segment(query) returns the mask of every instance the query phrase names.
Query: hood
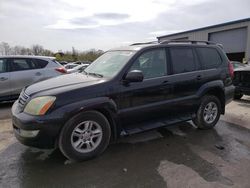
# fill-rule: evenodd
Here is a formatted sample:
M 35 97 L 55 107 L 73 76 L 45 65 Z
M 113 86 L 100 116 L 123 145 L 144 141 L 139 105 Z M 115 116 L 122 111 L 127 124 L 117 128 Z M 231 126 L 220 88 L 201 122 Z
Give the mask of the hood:
M 102 78 L 100 78 L 88 75 L 85 75 L 81 73 L 71 73 L 73 74 L 69 74 L 63 75 L 36 83 L 29 86 L 25 89 L 25 93 L 29 95 L 31 95 L 35 94 L 39 92 L 44 92 L 48 91 L 48 93 L 54 92 L 55 92 L 55 94 L 59 92 L 67 91 L 92 85 L 100 83 L 106 81 Z

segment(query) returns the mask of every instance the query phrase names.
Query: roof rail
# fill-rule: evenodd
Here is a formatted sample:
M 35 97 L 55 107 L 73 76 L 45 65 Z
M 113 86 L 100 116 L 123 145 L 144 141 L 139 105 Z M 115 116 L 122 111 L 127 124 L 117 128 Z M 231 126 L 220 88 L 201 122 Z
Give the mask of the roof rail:
M 189 43 L 194 44 L 203 43 L 209 45 L 216 45 L 218 44 L 210 41 L 195 40 L 165 40 L 161 42 L 158 43 L 162 44 L 177 43 Z
M 152 41 L 150 42 L 138 43 L 134 43 L 129 46 L 139 45 L 150 44 L 158 44 L 160 42 L 156 41 Z

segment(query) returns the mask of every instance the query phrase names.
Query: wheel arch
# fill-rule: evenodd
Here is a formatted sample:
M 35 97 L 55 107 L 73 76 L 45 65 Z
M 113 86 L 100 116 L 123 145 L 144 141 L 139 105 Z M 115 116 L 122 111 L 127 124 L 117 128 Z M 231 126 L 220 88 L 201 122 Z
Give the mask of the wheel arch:
M 119 122 L 117 116 L 117 106 L 114 100 L 111 99 L 107 97 L 101 97 L 99 98 L 91 99 L 70 104 L 64 107 L 63 106 L 64 116 L 64 122 L 66 122 L 72 118 L 74 116 L 90 111 L 96 111 L 104 115 L 107 119 L 110 124 L 111 128 L 111 142 L 115 141 L 117 138 L 119 134 L 120 128 Z M 61 128 L 61 131 L 64 126 L 64 124 Z
M 224 85 L 222 81 L 212 81 L 214 82 L 209 82 L 203 85 L 198 92 L 198 95 L 200 98 L 206 95 L 212 95 L 218 97 L 218 99 L 219 99 L 221 103 L 221 107 L 222 113 L 223 115 L 225 112 L 225 98 Z

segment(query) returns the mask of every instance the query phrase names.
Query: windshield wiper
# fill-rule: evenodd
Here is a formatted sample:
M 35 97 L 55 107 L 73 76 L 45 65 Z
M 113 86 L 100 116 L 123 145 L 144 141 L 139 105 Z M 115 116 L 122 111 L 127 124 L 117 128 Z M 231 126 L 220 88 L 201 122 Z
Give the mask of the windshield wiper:
M 87 75 L 92 75 L 102 78 L 104 76 L 102 74 L 94 73 L 89 72 L 87 73 L 86 71 Z
M 88 74 L 89 73 L 84 70 L 82 70 L 81 73 L 85 73 L 83 74 L 88 75 Z

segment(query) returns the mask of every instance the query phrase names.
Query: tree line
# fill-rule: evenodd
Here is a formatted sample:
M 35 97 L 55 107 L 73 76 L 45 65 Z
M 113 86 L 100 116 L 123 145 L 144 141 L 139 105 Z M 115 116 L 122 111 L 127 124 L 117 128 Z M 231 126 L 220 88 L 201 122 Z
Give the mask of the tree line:
M 91 49 L 86 51 L 82 51 L 76 50 L 73 46 L 71 51 L 64 51 L 54 52 L 50 50 L 46 49 L 42 46 L 38 44 L 33 45 L 29 48 L 22 46 L 11 46 L 6 42 L 1 42 L 0 45 L 0 55 L 28 55 L 47 56 L 54 56 L 59 61 L 65 61 L 69 62 L 80 61 L 88 61 L 92 62 L 93 61 L 97 58 L 104 53 L 102 50 Z

